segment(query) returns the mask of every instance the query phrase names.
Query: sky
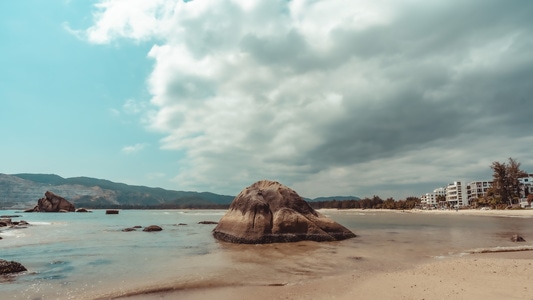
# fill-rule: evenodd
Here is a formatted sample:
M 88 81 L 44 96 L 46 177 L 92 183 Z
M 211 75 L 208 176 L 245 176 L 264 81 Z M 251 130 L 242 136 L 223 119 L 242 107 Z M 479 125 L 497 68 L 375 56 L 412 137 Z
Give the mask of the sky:
M 409 196 L 418 196 L 455 181 L 491 180 L 491 162 L 505 162 L 510 156 L 520 162 L 524 171 L 533 173 L 533 2 L 528 0 L 365 0 L 351 1 L 329 0 L 195 0 L 191 1 L 175 0 L 25 0 L 21 1 L 0 1 L 0 174 L 43 173 L 65 177 L 86 176 L 121 182 L 176 190 L 203 191 L 232 195 L 260 179 L 278 180 L 308 198 L 337 195 L 402 199 Z

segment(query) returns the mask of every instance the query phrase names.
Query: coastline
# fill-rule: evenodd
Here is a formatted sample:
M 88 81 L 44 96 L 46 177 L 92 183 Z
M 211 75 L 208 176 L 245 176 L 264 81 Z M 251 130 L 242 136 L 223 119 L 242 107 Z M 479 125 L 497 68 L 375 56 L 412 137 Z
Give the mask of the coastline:
M 382 209 L 345 209 L 341 210 L 335 209 L 320 209 L 319 212 L 327 213 L 328 211 L 345 212 L 354 212 L 367 213 L 371 212 L 406 213 L 428 214 L 443 215 L 458 215 L 477 216 L 518 217 L 529 218 L 533 218 L 533 209 L 520 209 L 498 210 L 489 210 L 469 209 L 449 210 L 426 210 L 420 209 L 404 210 Z
M 487 252 L 476 252 L 450 257 L 425 259 L 407 267 L 395 266 L 362 272 L 354 271 L 341 272 L 318 279 L 311 279 L 295 282 L 266 285 L 226 285 L 214 282 L 210 285 L 176 289 L 172 287 L 158 290 L 142 291 L 132 294 L 120 296 L 116 299 L 189 299 L 196 300 L 214 298 L 223 300 L 252 298 L 257 299 L 368 299 L 482 299 L 486 300 L 507 299 L 528 299 L 533 291 L 533 243 L 529 240 L 525 243 L 520 243 L 515 247 L 497 249 Z M 533 210 L 411 210 L 351 209 L 341 211 L 349 213 L 376 213 L 380 212 L 482 216 L 522 218 L 533 218 Z M 324 214 L 329 210 L 319 210 Z

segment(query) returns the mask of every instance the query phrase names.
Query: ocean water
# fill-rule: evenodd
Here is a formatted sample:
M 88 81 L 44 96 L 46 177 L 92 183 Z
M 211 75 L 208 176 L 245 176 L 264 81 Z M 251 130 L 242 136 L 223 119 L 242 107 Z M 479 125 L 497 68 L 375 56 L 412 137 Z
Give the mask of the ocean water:
M 201 221 L 218 221 L 226 211 L 220 210 L 121 210 L 118 215 L 106 215 L 104 210 L 95 210 L 91 213 L 24 213 L 13 211 L 0 211 L 1 215 L 23 215 L 12 220 L 24 220 L 32 224 L 26 228 L 14 229 L 0 228 L 0 258 L 21 262 L 29 271 L 16 276 L 0 277 L 0 293 L 2 299 L 105 299 L 147 291 L 240 285 L 277 285 L 294 284 L 304 280 L 337 274 L 348 271 L 361 273 L 400 269 L 424 261 L 463 255 L 481 249 L 496 250 L 502 247 L 518 247 L 509 239 L 512 234 L 519 233 L 528 241 L 533 240 L 533 218 L 417 214 L 396 212 L 338 211 L 322 211 L 328 216 L 356 233 L 358 237 L 344 241 L 329 243 L 305 242 L 282 244 L 252 245 L 237 245 L 216 241 L 210 234 L 215 225 L 197 224 Z M 159 225 L 164 229 L 159 232 L 122 232 L 123 228 L 137 226 Z M 519 247 L 530 247 L 530 242 Z

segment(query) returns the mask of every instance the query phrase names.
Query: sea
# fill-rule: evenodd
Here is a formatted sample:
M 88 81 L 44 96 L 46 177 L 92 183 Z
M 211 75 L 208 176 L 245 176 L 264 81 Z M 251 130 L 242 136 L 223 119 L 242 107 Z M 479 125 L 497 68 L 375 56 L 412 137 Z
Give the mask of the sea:
M 252 285 L 281 285 L 296 284 L 308 280 L 351 272 L 363 275 L 377 272 L 407 268 L 418 263 L 467 255 L 478 252 L 531 247 L 531 243 L 513 243 L 509 238 L 514 234 L 520 234 L 528 241 L 533 241 L 533 218 L 485 216 L 468 216 L 460 214 L 430 214 L 395 211 L 325 210 L 320 212 L 353 231 L 358 237 L 338 242 L 303 242 L 279 244 L 245 245 L 231 244 L 215 240 L 212 235 L 215 224 L 201 224 L 202 221 L 218 222 L 224 214 L 225 210 L 120 210 L 118 215 L 107 215 L 104 210 L 94 210 L 89 213 L 28 213 L 10 210 L 0 210 L 0 215 L 19 215 L 13 221 L 26 220 L 30 225 L 19 228 L 0 227 L 0 259 L 21 262 L 29 271 L 13 276 L 0 276 L 0 299 L 105 299 L 120 298 L 150 292 L 216 287 Z M 127 227 L 157 225 L 164 230 L 157 232 L 121 231 Z

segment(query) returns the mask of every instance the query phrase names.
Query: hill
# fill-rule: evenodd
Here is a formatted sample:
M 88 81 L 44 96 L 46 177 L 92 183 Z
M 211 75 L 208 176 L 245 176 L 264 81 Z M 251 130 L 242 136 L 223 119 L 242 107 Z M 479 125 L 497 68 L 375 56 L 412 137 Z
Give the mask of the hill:
M 355 196 L 330 196 L 326 197 L 320 197 L 309 200 L 307 201 L 316 202 L 331 201 L 335 200 L 339 201 L 352 200 L 360 200 L 360 198 Z
M 67 199 L 77 207 L 92 208 L 226 208 L 233 201 L 234 196 L 223 195 L 207 192 L 177 191 L 151 187 L 131 185 L 113 182 L 108 180 L 85 177 L 64 178 L 54 174 L 30 174 L 26 173 L 9 175 L 0 173 L 0 209 L 26 209 L 34 207 L 38 199 L 43 197 L 45 192 L 50 191 Z M 309 202 L 313 202 L 353 200 L 357 200 L 361 198 L 350 196 L 332 196 L 312 199 L 304 198 Z
M 235 196 L 220 195 L 207 192 L 177 191 L 141 186 L 128 185 L 107 180 L 85 177 L 64 178 L 54 174 L 0 174 L 0 209 L 23 209 L 33 207 L 38 199 L 42 197 L 47 189 L 67 199 L 77 207 L 96 208 L 173 208 L 194 208 L 223 207 L 229 205 Z

